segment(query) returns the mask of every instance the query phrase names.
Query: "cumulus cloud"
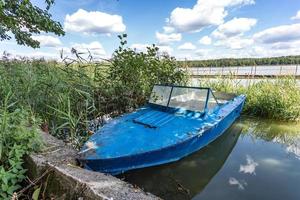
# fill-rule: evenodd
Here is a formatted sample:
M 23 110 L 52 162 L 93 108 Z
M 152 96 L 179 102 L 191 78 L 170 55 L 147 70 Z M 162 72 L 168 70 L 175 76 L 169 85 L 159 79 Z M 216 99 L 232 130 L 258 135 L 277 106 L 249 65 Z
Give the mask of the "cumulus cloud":
M 276 167 L 280 166 L 284 164 L 285 163 L 281 161 L 276 159 L 270 158 L 266 158 L 261 161 L 262 162 L 267 165 L 269 166 L 267 167 Z
M 35 49 L 35 50 L 27 52 L 25 51 L 20 52 L 18 51 L 4 51 L 9 54 L 8 57 L 10 59 L 22 59 L 24 57 L 31 59 L 39 59 L 54 60 L 58 60 L 59 58 L 59 53 L 57 52 L 50 52 L 40 51 L 40 49 Z
M 177 30 L 181 32 L 190 32 L 199 31 L 203 28 L 207 26 L 214 25 L 219 25 L 223 23 L 224 19 L 228 14 L 228 8 L 236 6 L 240 6 L 254 4 L 254 0 L 198 0 L 196 4 L 193 8 L 182 8 L 178 7 L 173 10 L 167 22 L 173 27 Z
M 227 39 L 221 40 L 219 40 L 213 44 L 216 46 L 224 46 L 224 47 L 236 50 L 242 49 L 247 47 L 253 44 L 254 43 L 253 39 L 243 38 L 239 37 L 232 37 Z
M 271 43 L 271 48 L 274 49 L 287 49 L 298 48 L 300 45 L 300 40 L 295 40 L 297 41 L 287 42 L 280 42 L 272 44 Z
M 300 9 L 296 14 L 296 15 L 290 18 L 293 20 L 300 20 Z
M 300 147 L 298 145 L 292 144 L 288 146 L 287 145 L 286 152 L 289 153 L 294 154 L 296 158 L 300 160 Z
M 157 47 L 159 48 L 159 52 L 162 53 L 166 53 L 170 55 L 172 54 L 173 50 L 173 48 L 167 45 L 158 45 Z
M 134 43 L 136 44 L 133 44 L 129 47 L 139 52 L 145 52 L 147 51 L 147 47 L 153 46 L 149 44 Z M 159 49 L 158 53 L 166 53 L 170 55 L 171 55 L 174 50 L 173 48 L 167 45 L 157 45 L 156 47 L 160 48 Z
M 233 19 L 225 23 L 220 25 L 214 32 L 213 30 L 212 36 L 219 39 L 223 39 L 236 36 L 243 35 L 243 33 L 249 31 L 252 27 L 256 25 L 257 21 L 256 19 L 252 18 L 233 18 Z
M 187 42 L 183 44 L 178 47 L 179 50 L 192 50 L 196 49 L 196 46 L 189 42 Z
M 269 28 L 255 34 L 254 34 L 253 38 L 258 42 L 269 44 L 283 42 L 289 42 L 297 40 L 300 40 L 300 23 L 297 24 L 285 25 Z
M 274 48 L 274 46 L 272 45 L 265 45 L 261 46 L 259 45 L 255 45 L 254 47 L 249 50 L 249 55 L 252 57 L 274 57 L 292 55 L 299 55 L 300 53 L 300 49 L 297 47 L 292 47 L 286 46 L 286 48 Z
M 62 45 L 62 44 L 59 38 L 51 36 L 43 35 L 38 35 L 36 36 L 32 36 L 33 39 L 38 41 L 40 42 L 40 46 L 49 47 L 56 47 Z
M 135 44 L 133 44 L 129 47 L 139 52 L 146 52 L 147 51 L 147 47 L 152 46 L 148 44 L 133 43 Z
M 258 163 L 254 161 L 251 157 L 251 156 L 247 155 L 246 158 L 246 160 L 247 164 L 245 165 L 240 165 L 239 173 L 240 172 L 252 174 L 256 175 L 255 174 L 255 170 L 258 165 Z
M 237 185 L 238 187 L 238 189 L 243 190 L 246 188 L 244 187 L 248 185 L 247 184 L 245 181 L 240 181 L 233 177 L 230 177 L 228 182 L 229 182 L 230 185 Z
M 126 26 L 123 22 L 122 16 L 117 15 L 113 15 L 98 11 L 89 11 L 91 12 L 81 9 L 78 10 L 78 11 L 70 15 L 68 14 L 66 15 L 64 23 L 64 27 L 66 31 L 77 32 L 79 32 L 89 34 L 101 34 L 118 33 L 123 32 L 126 30 Z
M 160 45 L 164 45 L 169 44 L 173 42 L 181 41 L 182 37 L 183 36 L 179 33 L 175 33 L 167 34 L 156 32 L 156 37 Z
M 199 56 L 203 56 L 201 57 L 207 56 L 208 52 L 209 54 L 210 49 L 200 49 L 196 50 L 195 54 Z
M 83 43 L 79 44 L 77 43 L 73 45 L 72 44 L 72 48 L 76 49 L 78 52 L 82 53 L 86 53 L 90 52 L 93 56 L 105 56 L 106 54 L 106 53 L 101 43 L 94 41 L 95 42 L 87 43 Z
M 164 26 L 163 28 L 165 33 L 173 33 L 175 30 L 173 27 L 169 26 Z
M 212 43 L 212 39 L 208 36 L 205 36 L 203 37 L 199 40 L 200 45 L 201 44 L 206 45 L 210 45 Z

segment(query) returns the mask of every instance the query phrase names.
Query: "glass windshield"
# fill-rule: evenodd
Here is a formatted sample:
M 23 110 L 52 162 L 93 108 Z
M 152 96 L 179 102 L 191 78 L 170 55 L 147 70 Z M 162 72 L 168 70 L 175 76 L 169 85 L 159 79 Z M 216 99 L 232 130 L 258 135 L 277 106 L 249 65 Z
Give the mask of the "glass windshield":
M 179 87 L 174 87 L 171 96 L 170 100 L 169 107 L 180 108 L 182 108 L 193 111 L 199 111 L 203 112 L 205 108 L 206 101 L 208 92 L 208 89 L 189 88 Z
M 150 98 L 149 102 L 155 104 L 165 106 L 167 106 L 169 99 L 172 87 L 170 86 L 163 86 L 155 85 L 153 88 Z
M 211 90 L 209 90 L 209 96 L 207 105 L 207 109 L 208 113 L 212 113 L 213 112 L 215 107 L 218 105 L 218 101 L 216 100 L 214 95 L 213 94 Z
M 150 98 L 149 103 L 174 108 L 181 108 L 192 111 L 204 112 L 205 110 L 211 113 L 218 104 L 212 92 L 209 88 L 198 88 L 188 87 L 170 86 L 154 85 Z

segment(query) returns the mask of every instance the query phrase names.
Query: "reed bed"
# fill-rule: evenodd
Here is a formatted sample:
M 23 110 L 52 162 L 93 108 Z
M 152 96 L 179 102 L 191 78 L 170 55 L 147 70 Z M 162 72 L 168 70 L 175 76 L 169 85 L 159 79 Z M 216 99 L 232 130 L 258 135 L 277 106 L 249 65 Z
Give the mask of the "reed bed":
M 280 78 L 273 80 L 266 79 L 261 81 L 252 83 L 247 86 L 242 85 L 233 77 L 231 78 L 219 78 L 215 80 L 211 80 L 207 79 L 201 81 L 201 86 L 207 86 L 211 87 L 216 90 L 235 93 L 240 94 L 245 94 L 247 97 L 244 109 L 244 114 L 251 115 L 259 117 L 272 119 L 284 121 L 300 121 L 300 89 L 297 85 L 296 79 L 292 77 Z

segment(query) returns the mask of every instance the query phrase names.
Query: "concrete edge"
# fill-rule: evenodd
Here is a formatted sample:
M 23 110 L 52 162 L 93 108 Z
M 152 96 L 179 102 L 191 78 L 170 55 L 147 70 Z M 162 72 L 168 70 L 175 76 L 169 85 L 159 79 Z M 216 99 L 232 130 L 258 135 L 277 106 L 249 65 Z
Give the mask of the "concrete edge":
M 44 194 L 49 198 L 62 199 L 66 199 L 109 200 L 117 200 L 121 199 L 136 200 L 148 200 L 161 199 L 149 193 L 146 193 L 140 189 L 129 184 L 113 176 L 84 169 L 77 166 L 76 158 L 77 152 L 73 149 L 54 137 L 47 133 L 42 132 L 41 134 L 45 147 L 43 151 L 29 155 L 25 159 L 25 168 L 28 169 L 27 175 L 31 180 L 38 178 L 47 170 L 51 169 L 51 171 L 44 179 L 46 186 Z

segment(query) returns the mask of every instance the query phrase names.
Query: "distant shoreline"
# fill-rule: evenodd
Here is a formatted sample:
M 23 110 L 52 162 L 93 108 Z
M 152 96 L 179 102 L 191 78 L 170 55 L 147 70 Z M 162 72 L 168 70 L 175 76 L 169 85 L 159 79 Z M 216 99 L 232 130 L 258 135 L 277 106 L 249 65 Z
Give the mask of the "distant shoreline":
M 201 60 L 194 60 L 178 61 L 181 67 L 211 67 L 234 67 L 255 66 L 262 66 L 293 65 L 299 65 L 300 63 L 300 55 L 296 55 L 298 56 L 284 56 L 280 57 L 260 58 L 227 58 L 221 59 Z

